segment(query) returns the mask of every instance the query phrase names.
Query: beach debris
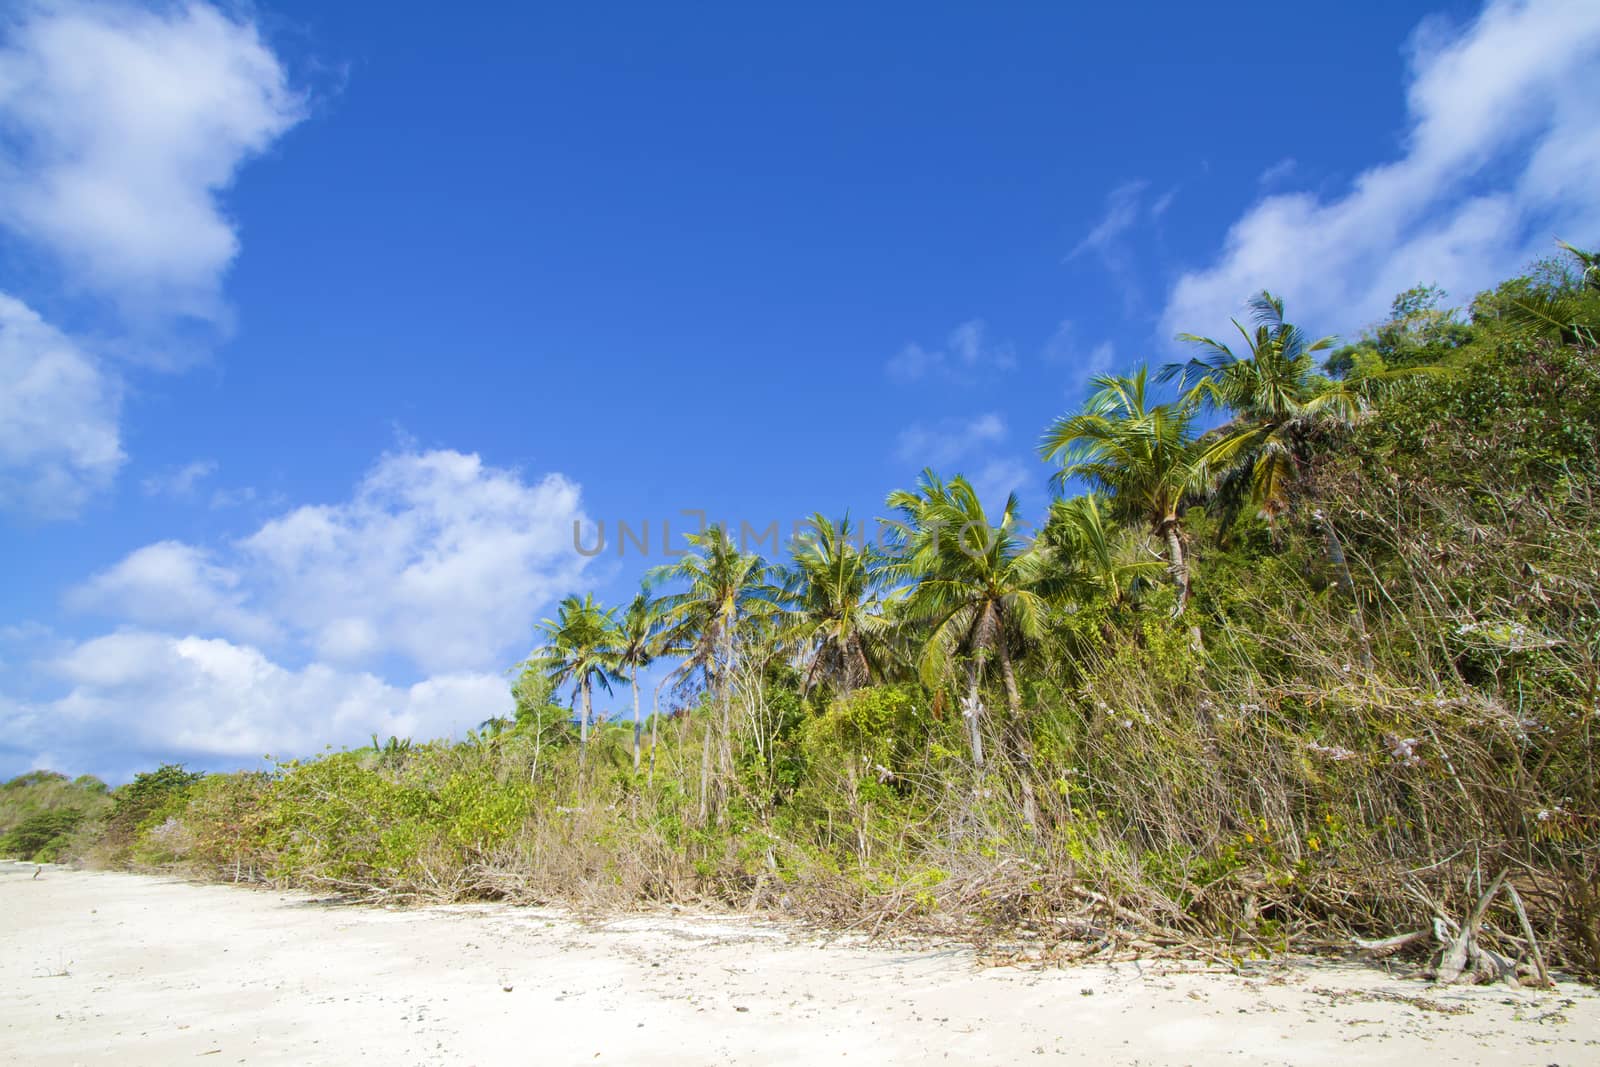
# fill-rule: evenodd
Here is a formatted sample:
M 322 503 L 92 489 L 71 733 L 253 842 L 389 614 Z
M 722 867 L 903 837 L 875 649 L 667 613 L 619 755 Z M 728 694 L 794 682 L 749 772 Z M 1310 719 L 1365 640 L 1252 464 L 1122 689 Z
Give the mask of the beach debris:
M 1439 947 L 1431 968 L 1433 980 L 1441 985 L 1503 982 L 1516 987 L 1531 979 L 1531 984 L 1543 988 L 1554 987 L 1538 941 L 1516 887 L 1506 880 L 1507 871 L 1502 870 L 1489 885 L 1465 923 L 1459 926 L 1445 916 L 1435 915 L 1427 927 L 1377 940 L 1355 939 L 1355 946 L 1368 958 L 1384 958 L 1414 945 L 1432 942 Z M 1480 943 L 1479 931 L 1494 899 L 1503 891 L 1512 905 L 1526 946 L 1527 960 L 1509 957 Z

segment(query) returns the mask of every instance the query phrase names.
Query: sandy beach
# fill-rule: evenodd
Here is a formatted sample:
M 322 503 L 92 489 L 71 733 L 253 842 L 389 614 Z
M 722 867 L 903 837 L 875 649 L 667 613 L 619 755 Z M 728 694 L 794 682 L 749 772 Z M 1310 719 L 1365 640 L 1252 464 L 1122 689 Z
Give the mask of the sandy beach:
M 1161 962 L 1060 968 L 982 967 L 963 949 L 909 949 L 825 941 L 816 934 L 750 918 L 665 912 L 587 924 L 556 912 L 489 905 L 396 910 L 332 905 L 310 895 L 191 884 L 166 878 L 0 864 L 0 1061 L 53 1064 L 214 1062 L 423 1064 L 580 1063 L 678 1064 L 858 1062 L 1201 1064 L 1489 1063 L 1578 1065 L 1600 1061 L 1600 996 L 1578 984 L 1547 993 L 1498 987 L 1443 989 L 1364 966 L 1305 961 L 1264 965 L 1253 974 L 1191 973 Z

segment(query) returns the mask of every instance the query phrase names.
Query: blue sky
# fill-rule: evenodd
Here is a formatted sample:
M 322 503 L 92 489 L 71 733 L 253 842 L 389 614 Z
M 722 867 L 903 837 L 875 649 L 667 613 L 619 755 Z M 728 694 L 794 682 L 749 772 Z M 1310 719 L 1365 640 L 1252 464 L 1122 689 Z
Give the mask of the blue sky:
M 688 509 L 761 528 L 820 510 L 869 517 L 925 463 L 968 474 L 992 501 L 1014 488 L 1037 514 L 1048 474 L 1031 451 L 1042 426 L 1082 398 L 1089 375 L 1171 358 L 1175 331 L 1218 332 L 1250 293 L 1269 285 L 1310 330 L 1354 335 L 1408 285 L 1436 281 L 1460 300 L 1566 240 L 1600 239 L 1600 7 L 1581 0 L 1350 4 L 1331 12 L 1262 4 L 1077 10 L 1083 6 L 763 5 L 512 5 L 444 16 L 436 5 L 20 3 L 0 14 L 0 536 L 7 583 L 0 615 L 0 776 L 43 765 L 119 778 L 166 758 L 222 768 L 392 733 L 455 734 L 505 707 L 505 669 L 529 649 L 534 622 L 573 589 L 625 600 L 650 560 L 573 552 L 572 521 L 659 525 Z

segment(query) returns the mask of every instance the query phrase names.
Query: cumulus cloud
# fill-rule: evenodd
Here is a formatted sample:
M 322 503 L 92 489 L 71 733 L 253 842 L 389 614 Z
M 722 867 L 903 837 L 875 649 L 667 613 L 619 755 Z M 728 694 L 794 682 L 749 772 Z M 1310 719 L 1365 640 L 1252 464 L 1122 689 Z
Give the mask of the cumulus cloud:
M 263 151 L 303 115 L 304 101 L 289 85 L 286 73 L 253 24 L 229 18 L 208 4 L 192 2 L 148 8 L 128 3 L 62 3 L 30 5 L 9 28 L 0 56 L 0 222 L 55 258 L 74 287 L 113 299 L 127 318 L 144 325 L 179 316 L 217 322 L 225 316 L 219 293 L 223 274 L 238 251 L 237 235 L 217 200 L 245 160 Z
M 274 755 L 307 755 L 328 743 L 362 743 L 371 733 L 429 738 L 454 734 L 507 710 L 510 700 L 504 669 L 528 651 L 539 611 L 577 585 L 587 560 L 573 546 L 573 524 L 584 519 L 578 486 L 556 474 L 532 479 L 453 450 L 412 450 L 382 456 L 342 503 L 293 507 L 235 541 L 209 546 L 168 539 L 141 547 L 67 593 L 67 608 L 112 620 L 115 630 L 87 640 L 63 642 L 48 633 L 0 631 L 0 652 L 14 645 L 25 659 L 1 655 L 0 732 L 0 775 L 46 764 L 121 777 L 156 762 L 182 758 L 213 768 Z
M 302 116 L 305 104 L 255 27 L 199 2 L 156 5 L 64 0 L 24 4 L 0 18 L 0 225 L 51 269 L 26 274 L 56 282 L 51 304 L 71 303 L 81 315 L 50 326 L 16 297 L 0 295 L 0 475 L 0 509 L 52 520 L 76 515 L 92 495 L 110 486 L 123 460 L 118 421 L 122 375 L 105 357 L 134 357 L 151 366 L 173 368 L 191 360 L 229 327 L 221 284 L 240 243 L 218 200 L 244 162 L 265 150 Z
M 21 302 L 0 292 L 0 510 L 42 518 L 59 518 L 75 515 L 92 495 L 109 487 L 125 459 L 118 426 L 121 390 L 117 380 L 69 339 Z
M 236 547 L 274 614 L 310 639 L 321 655 L 340 661 L 361 661 L 393 649 L 426 670 L 443 670 L 496 664 L 508 640 L 527 641 L 535 607 L 570 590 L 586 560 L 573 548 L 573 522 L 582 518 L 578 486 L 555 474 L 528 485 L 517 473 L 485 466 L 477 455 L 448 451 L 388 455 L 374 467 L 348 503 L 331 507 L 302 507 L 270 522 Z
M 254 647 L 222 639 L 172 635 L 135 628 L 77 643 L 44 666 L 47 674 L 67 688 L 63 696 L 41 701 L 0 700 L 0 774 L 10 775 L 35 766 L 66 767 L 120 781 L 161 761 L 182 760 L 206 767 L 250 766 L 265 755 L 307 755 L 329 743 L 359 745 L 371 735 L 429 738 L 455 734 L 490 717 L 506 713 L 511 702 L 505 678 L 492 673 L 453 671 L 407 686 L 395 686 L 370 673 L 340 670 L 320 663 L 290 670 Z
M 1015 354 L 1011 344 L 993 342 L 988 338 L 986 324 L 979 318 L 961 323 L 953 330 L 942 347 L 928 347 L 910 342 L 886 363 L 886 373 L 893 380 L 903 383 L 910 383 L 934 374 L 959 380 L 970 380 L 978 371 L 1010 369 L 1015 366 Z
M 1355 329 L 1381 317 L 1395 293 L 1420 283 L 1437 283 L 1461 300 L 1536 257 L 1552 253 L 1555 234 L 1582 243 L 1600 236 L 1600 94 L 1600 7 L 1589 0 L 1492 0 L 1472 24 L 1456 32 L 1435 20 L 1424 23 L 1411 40 L 1407 94 L 1408 130 L 1401 158 L 1363 171 L 1345 192 L 1328 200 L 1306 191 L 1264 197 L 1231 227 L 1218 261 L 1177 280 L 1161 321 L 1167 335 L 1181 330 L 1224 336 L 1228 319 L 1251 294 L 1265 287 L 1285 297 L 1292 317 L 1316 333 Z
M 162 541 L 136 550 L 110 568 L 68 592 L 67 607 L 145 625 L 200 626 L 206 630 L 224 632 L 256 641 L 275 641 L 283 635 L 280 627 L 247 604 L 249 594 L 237 570 L 217 564 L 205 550 L 176 541 Z
M 336 504 L 298 507 L 268 521 L 248 536 L 214 550 L 167 540 L 140 549 L 69 593 L 68 605 L 83 612 L 295 649 L 312 658 L 347 666 L 379 664 L 398 655 L 423 671 L 450 671 L 503 665 L 508 647 L 528 642 L 537 607 L 571 590 L 587 560 L 572 547 L 572 523 L 583 518 L 578 486 L 555 474 L 530 483 L 515 472 L 485 465 L 477 455 L 440 450 L 387 454 L 367 473 L 349 500 Z

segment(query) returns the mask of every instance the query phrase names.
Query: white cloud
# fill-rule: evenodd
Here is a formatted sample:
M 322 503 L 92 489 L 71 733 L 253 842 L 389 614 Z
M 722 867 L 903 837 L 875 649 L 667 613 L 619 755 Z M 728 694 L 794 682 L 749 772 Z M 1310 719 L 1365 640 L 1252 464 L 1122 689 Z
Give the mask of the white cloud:
M 216 472 L 218 464 L 211 460 L 197 460 L 178 468 L 153 475 L 142 480 L 141 488 L 146 496 L 186 497 L 192 495 L 198 483 Z
M 1360 173 L 1346 193 L 1328 201 L 1306 192 L 1270 196 L 1256 203 L 1230 230 L 1217 263 L 1179 278 L 1162 317 L 1164 332 L 1188 331 L 1222 336 L 1245 298 L 1265 287 L 1286 298 L 1289 313 L 1314 334 L 1357 328 L 1381 317 L 1394 294 L 1420 282 L 1439 284 L 1462 301 L 1535 257 L 1552 253 L 1555 234 L 1582 243 L 1600 234 L 1600 92 L 1600 6 L 1589 0 L 1492 0 L 1474 23 L 1457 33 L 1430 20 L 1412 37 L 1407 101 L 1409 127 L 1403 156 Z
M 75 335 L 100 337 L 92 347 L 70 339 L 15 298 L 0 295 L 0 509 L 45 519 L 76 515 L 92 495 L 109 487 L 124 459 L 119 435 L 120 378 L 102 359 L 116 353 L 169 369 L 191 359 L 205 334 L 226 330 L 228 314 L 220 295 L 224 274 L 239 249 L 235 229 L 217 202 L 243 162 L 265 149 L 302 116 L 303 99 L 289 88 L 284 70 L 251 23 L 234 20 L 199 2 L 158 5 L 66 0 L 24 4 L 0 19 L 0 223 L 59 271 L 59 290 L 90 316 L 69 326 Z M 101 323 L 94 312 L 110 304 L 119 314 Z
M 61 518 L 77 514 L 90 496 L 108 487 L 125 460 L 118 427 L 120 388 L 117 380 L 70 340 L 21 302 L 0 292 L 0 509 L 37 518 Z
M 254 487 L 245 486 L 232 489 L 220 488 L 214 491 L 210 496 L 209 507 L 213 510 L 222 510 L 250 505 L 256 503 L 260 496 Z
M 891 378 L 903 382 L 919 380 L 943 361 L 943 352 L 930 351 L 915 343 L 907 343 L 886 365 L 886 372 Z
M 1005 370 L 1015 366 L 1015 354 L 1011 344 L 993 342 L 987 336 L 986 324 L 979 318 L 960 323 L 952 332 L 943 347 L 929 349 L 915 343 L 909 343 L 886 364 L 886 372 L 891 379 L 905 383 L 915 381 L 933 373 L 958 380 L 969 380 L 980 370 Z
M 1115 347 L 1111 341 L 1103 341 L 1091 349 L 1082 367 L 1082 376 L 1084 381 L 1112 372 L 1115 359 Z
M 236 570 L 217 564 L 206 551 L 177 541 L 163 541 L 140 548 L 113 566 L 70 591 L 66 599 L 68 608 L 109 616 L 143 625 L 185 627 L 199 624 L 208 630 L 228 633 L 256 641 L 272 641 L 281 637 L 281 628 L 247 605 L 248 595 Z
M 263 151 L 303 115 L 303 99 L 289 87 L 284 69 L 252 23 L 235 21 L 205 3 L 164 4 L 152 9 L 125 3 L 64 2 L 30 6 L 11 27 L 0 56 L 0 222 L 51 254 L 65 270 L 71 286 L 112 298 L 128 320 L 145 326 L 180 317 L 219 322 L 226 317 L 219 293 L 222 276 L 238 250 L 238 237 L 216 201 L 246 159 Z
M 1038 462 L 1027 463 L 1012 457 L 1001 457 L 986 462 L 970 476 L 970 480 L 991 521 L 997 519 L 1005 499 L 1013 492 L 1022 493 L 1032 484 L 1043 480 Z
M 327 655 L 338 660 L 360 660 L 373 653 L 397 650 L 425 669 L 452 669 L 497 664 L 507 643 L 529 641 L 535 607 L 568 591 L 586 561 L 572 546 L 573 522 L 581 518 L 578 487 L 556 474 L 526 485 L 516 473 L 484 466 L 478 456 L 449 451 L 388 455 L 373 468 L 349 503 L 333 507 L 303 507 L 268 523 L 238 546 L 250 570 L 266 579 L 263 595 L 276 614 L 308 636 Z
M 34 620 L 25 620 L 0 626 L 0 686 L 9 685 L 16 679 L 24 678 L 36 663 L 52 658 L 62 649 L 63 642 L 50 627 Z
M 1114 344 L 1107 340 L 1091 346 L 1078 340 L 1073 323 L 1069 320 L 1063 320 L 1046 343 L 1043 352 L 1044 359 L 1048 362 L 1068 367 L 1072 371 L 1068 389 L 1068 394 L 1076 400 L 1084 384 L 1096 376 L 1109 373 L 1114 369 L 1116 353 Z
M 1134 246 L 1128 235 L 1140 224 L 1149 225 L 1160 219 L 1170 207 L 1177 194 L 1177 187 L 1170 189 L 1147 205 L 1146 198 L 1151 183 L 1141 179 L 1123 182 L 1108 193 L 1104 213 L 1065 258 L 1069 263 L 1091 252 L 1098 266 L 1120 295 L 1124 313 L 1131 314 L 1142 302 L 1142 289 L 1135 266 Z
M 475 455 L 443 450 L 387 454 L 369 471 L 348 502 L 296 508 L 269 521 L 249 536 L 215 551 L 170 541 L 144 547 L 70 593 L 68 606 L 116 618 L 296 648 L 313 658 L 344 665 L 374 665 L 398 655 L 427 672 L 504 666 L 507 651 L 529 643 L 537 607 L 571 590 L 587 560 L 573 548 L 573 522 L 582 518 L 578 486 L 555 474 L 529 484 L 513 471 L 488 467 Z
M 1285 157 L 1267 168 L 1258 175 L 1257 182 L 1261 185 L 1271 185 L 1286 179 L 1293 174 L 1297 167 L 1297 161 L 1291 157 Z
M 897 440 L 896 457 L 903 461 L 916 464 L 918 468 L 929 466 L 939 469 L 950 465 L 1004 439 L 1008 430 L 1003 418 L 998 413 L 984 413 L 975 416 L 947 418 L 931 424 L 913 424 L 901 432 Z
M 973 369 L 985 364 L 1000 368 L 1014 367 L 1014 354 L 1009 344 L 990 342 L 986 336 L 986 324 L 981 320 L 970 320 L 958 326 L 951 334 L 948 343 L 949 348 L 958 365 L 963 368 Z
M 112 619 L 115 631 L 64 647 L 48 633 L 0 631 L 0 652 L 13 645 L 26 659 L 0 655 L 0 676 L 12 697 L 0 692 L 0 769 L 21 770 L 40 762 L 121 777 L 159 761 L 182 758 L 210 767 L 271 754 L 307 755 L 327 744 L 361 744 L 371 733 L 428 738 L 455 734 L 508 709 L 508 681 L 500 672 L 527 652 L 540 609 L 575 587 L 588 560 L 573 547 L 573 523 L 584 519 L 578 487 L 557 474 L 531 480 L 462 452 L 409 450 L 381 457 L 345 502 L 288 510 L 240 540 L 210 548 L 169 539 L 145 546 L 68 592 L 67 607 Z
M 898 437 L 895 458 L 916 468 L 931 467 L 946 479 L 962 473 L 967 478 L 992 517 L 997 515 L 1007 495 L 1028 485 L 1034 466 L 1011 455 L 1001 454 L 1008 434 L 1007 422 L 997 413 L 983 413 L 972 416 L 944 418 L 930 423 L 916 423 L 903 430 Z
M 296 670 L 281 665 L 256 648 L 217 638 L 185 637 L 131 629 L 75 644 L 45 666 L 48 673 L 67 687 L 63 696 L 43 701 L 0 700 L 0 763 L 6 775 L 35 766 L 65 767 L 120 780 L 163 761 L 180 759 L 211 767 L 250 765 L 264 756 L 310 755 L 328 744 L 360 745 L 372 735 L 429 738 L 454 735 L 509 708 L 507 679 L 494 673 L 458 672 L 435 676 L 410 686 L 393 686 L 370 673 L 343 671 L 318 663 Z
M 1136 224 L 1140 216 L 1142 197 L 1149 184 L 1146 180 L 1131 180 L 1116 186 L 1107 196 L 1105 211 L 1099 220 L 1070 252 L 1067 258 L 1072 259 L 1087 251 L 1095 251 L 1104 256 L 1114 250 L 1118 239 Z M 1170 194 L 1161 203 L 1162 212 L 1170 203 Z

